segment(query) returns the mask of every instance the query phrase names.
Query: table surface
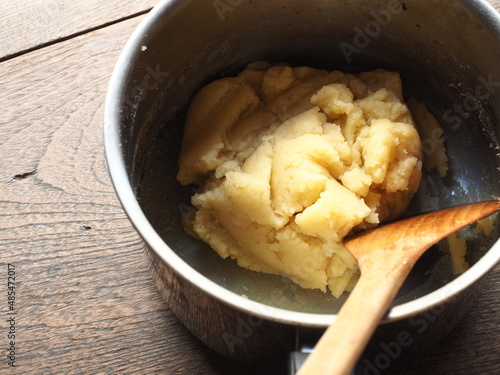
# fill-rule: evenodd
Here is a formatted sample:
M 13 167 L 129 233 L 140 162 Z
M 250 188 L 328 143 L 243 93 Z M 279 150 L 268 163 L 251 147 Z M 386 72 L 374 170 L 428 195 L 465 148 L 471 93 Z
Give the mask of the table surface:
M 12 1 L 0 0 L 2 10 L 0 28 L 0 227 L 0 305 L 0 374 L 228 374 L 256 374 L 249 367 L 234 363 L 208 349 L 182 326 L 161 299 L 152 282 L 139 237 L 132 227 L 116 197 L 107 172 L 103 147 L 103 110 L 108 82 L 117 58 L 127 39 L 154 4 L 153 0 L 89 1 L 49 0 Z M 491 274 L 476 306 L 450 336 L 426 354 L 408 363 L 405 370 L 391 374 L 457 374 L 500 373 L 500 341 L 498 297 L 500 290 L 500 270 L 498 266 Z M 8 351 L 15 350 L 15 367 L 9 366 Z M 8 284 L 8 274 L 15 277 L 15 284 Z M 7 297 L 9 291 L 15 291 L 15 299 Z M 492 1 L 496 9 L 500 9 L 500 1 Z

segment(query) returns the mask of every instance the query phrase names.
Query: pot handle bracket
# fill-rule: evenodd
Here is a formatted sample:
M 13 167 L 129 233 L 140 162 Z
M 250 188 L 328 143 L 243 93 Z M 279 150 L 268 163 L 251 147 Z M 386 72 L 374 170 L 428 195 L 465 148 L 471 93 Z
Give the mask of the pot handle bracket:
M 295 375 L 308 356 L 310 352 L 303 349 L 304 350 L 290 352 L 288 358 L 288 375 Z
M 309 347 L 305 346 L 299 350 L 295 351 L 289 353 L 288 358 L 288 362 L 287 366 L 288 370 L 288 375 L 295 375 L 299 369 L 313 349 Z M 356 375 L 356 368 L 349 374 L 352 375 Z

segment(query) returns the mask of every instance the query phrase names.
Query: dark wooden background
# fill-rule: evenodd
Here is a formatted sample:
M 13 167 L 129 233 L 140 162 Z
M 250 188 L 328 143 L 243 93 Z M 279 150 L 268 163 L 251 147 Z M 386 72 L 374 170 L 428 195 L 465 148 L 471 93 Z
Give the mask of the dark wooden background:
M 0 374 L 159 374 L 254 375 L 250 368 L 231 362 L 208 349 L 181 326 L 160 298 L 151 281 L 147 263 L 140 247 L 140 239 L 127 219 L 116 197 L 107 172 L 103 149 L 103 110 L 106 90 L 113 67 L 126 40 L 155 3 L 151 0 L 90 1 L 46 0 L 14 1 L 0 0 L 0 201 Z M 498 266 L 491 274 L 478 303 L 454 333 L 430 352 L 408 364 L 405 370 L 393 374 L 500 374 L 500 341 L 498 296 L 500 291 L 500 270 Z M 7 359 L 9 340 L 7 267 L 9 263 L 15 265 L 16 281 L 15 320 L 16 368 L 9 368 Z M 500 1 L 490 0 L 496 9 L 500 9 Z

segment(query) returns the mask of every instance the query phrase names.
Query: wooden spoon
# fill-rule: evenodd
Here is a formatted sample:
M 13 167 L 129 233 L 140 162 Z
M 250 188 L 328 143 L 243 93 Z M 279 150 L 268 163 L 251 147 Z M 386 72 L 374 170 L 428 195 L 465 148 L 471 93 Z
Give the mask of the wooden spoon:
M 313 350 L 299 370 L 297 375 L 345 375 L 350 374 L 376 328 L 390 306 L 393 299 L 415 263 L 424 252 L 434 244 L 454 232 L 476 221 L 500 210 L 500 201 L 496 200 L 464 205 L 420 215 L 376 228 L 359 234 L 345 241 L 345 245 L 358 262 L 361 273 L 360 279 L 339 312 L 336 320 L 325 332 Z

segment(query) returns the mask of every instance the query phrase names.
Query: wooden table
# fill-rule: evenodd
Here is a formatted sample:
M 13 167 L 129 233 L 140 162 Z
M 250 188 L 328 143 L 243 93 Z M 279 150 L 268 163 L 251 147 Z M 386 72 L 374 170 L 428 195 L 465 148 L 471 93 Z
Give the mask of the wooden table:
M 151 280 L 139 238 L 129 222 L 115 195 L 106 168 L 103 146 L 103 109 L 108 82 L 115 62 L 126 40 L 154 4 L 154 0 L 89 1 L 50 0 L 12 1 L 0 0 L 2 11 L 0 15 L 0 275 L 0 374 L 21 374 L 255 374 L 245 366 L 233 363 L 208 349 L 181 326 L 160 298 Z M 500 268 L 496 267 L 487 282 L 478 304 L 451 336 L 427 354 L 409 363 L 404 374 L 500 374 L 500 341 L 498 297 L 500 290 Z M 9 366 L 9 351 L 15 352 L 15 367 Z M 8 275 L 15 276 L 15 284 L 8 284 Z M 500 10 L 500 0 L 491 2 Z M 8 298 L 8 292 L 15 292 L 15 298 Z

